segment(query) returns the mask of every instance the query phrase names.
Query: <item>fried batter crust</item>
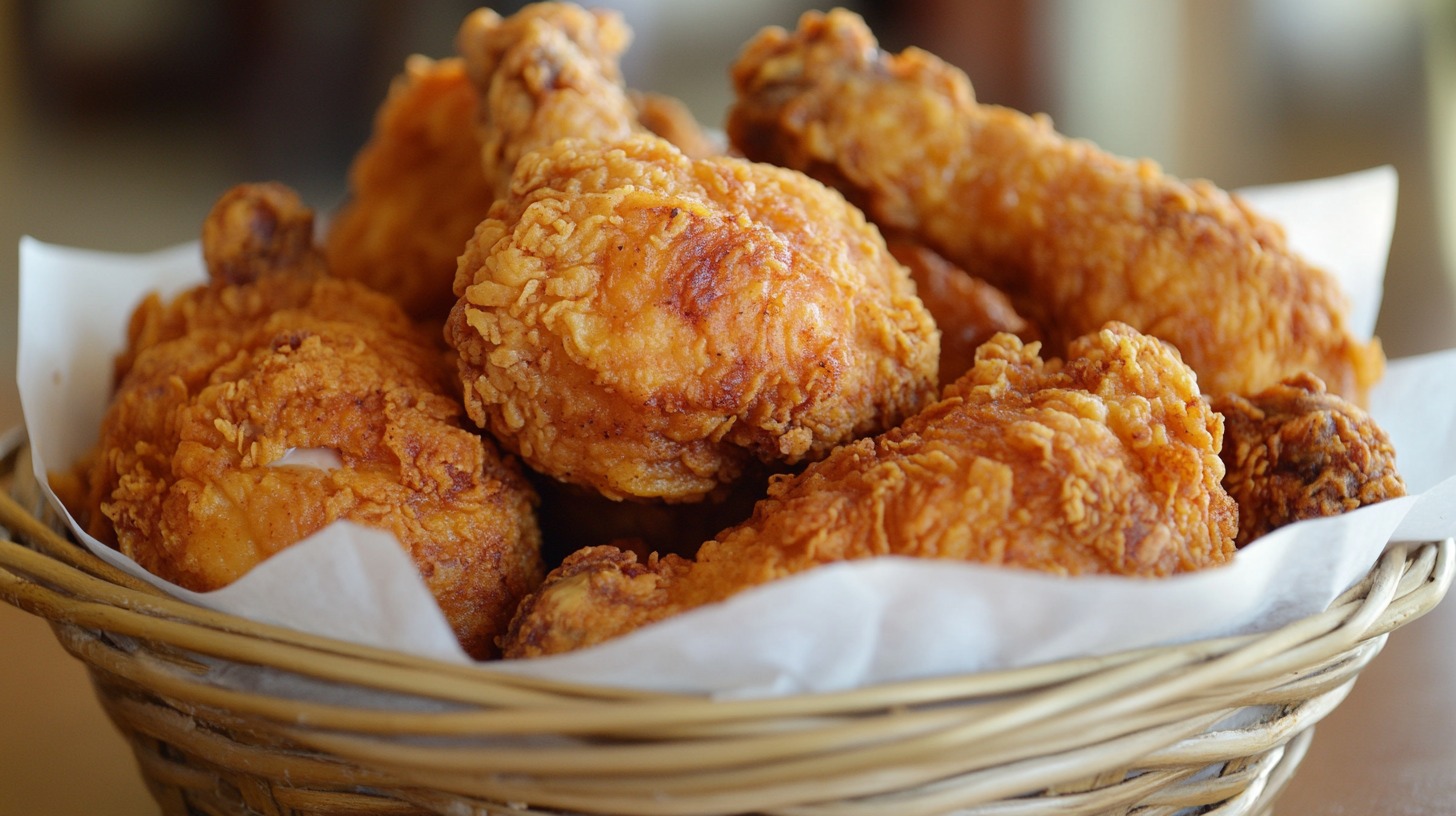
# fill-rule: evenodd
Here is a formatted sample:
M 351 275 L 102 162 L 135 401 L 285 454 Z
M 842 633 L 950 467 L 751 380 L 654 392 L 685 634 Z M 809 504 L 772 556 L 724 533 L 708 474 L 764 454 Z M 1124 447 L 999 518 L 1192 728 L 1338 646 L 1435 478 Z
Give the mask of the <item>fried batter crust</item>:
M 480 168 L 480 148 L 474 132 L 477 113 L 476 93 L 459 58 L 436 60 L 414 55 L 393 83 L 376 116 L 372 136 L 356 156 L 349 171 L 349 199 L 329 224 L 324 247 L 333 275 L 360 281 L 395 298 L 412 318 L 439 326 L 456 301 L 451 287 L 458 255 L 494 200 L 493 190 Z
M 390 531 L 412 557 L 466 650 L 477 657 L 490 656 L 519 599 L 538 582 L 543 570 L 533 494 L 517 465 L 503 458 L 492 444 L 467 427 L 440 356 L 392 300 L 357 283 L 324 276 L 322 259 L 307 249 L 298 255 L 296 239 L 311 235 L 312 215 L 289 190 L 276 185 L 242 185 L 221 197 L 204 227 L 204 253 L 212 280 L 167 302 L 152 296 L 135 312 L 115 394 L 104 418 L 99 446 L 84 477 L 90 497 L 77 511 L 92 534 L 114 545 L 149 571 L 188 589 L 206 591 L 226 586 L 275 553 L 340 518 Z M 338 462 L 323 467 L 288 463 L 297 450 L 334 457 Z
M 1195 377 L 1170 346 L 1118 323 L 1072 342 L 1067 363 L 1039 359 L 1036 346 L 1002 333 L 983 346 L 971 371 L 947 389 L 945 398 L 885 434 L 843 446 L 796 477 L 779 477 L 749 520 L 702 545 L 695 561 L 671 556 L 641 560 L 612 546 L 589 548 L 570 556 L 522 606 L 503 645 L 508 656 L 527 657 L 579 649 L 769 581 L 831 562 L 894 555 L 964 560 L 1072 575 L 1095 573 L 1158 577 L 1225 564 L 1233 555 L 1237 510 L 1222 486 L 1222 419 L 1201 399 Z
M 606 12 L 589 12 L 569 4 L 548 3 L 525 8 L 508 19 L 487 10 L 469 16 L 458 34 L 462 52 L 470 56 L 471 73 L 463 56 L 434 60 L 418 54 L 408 58 L 375 115 L 371 136 L 355 157 L 349 172 L 349 198 L 330 221 L 324 246 L 333 275 L 359 280 L 395 298 L 414 319 L 437 329 L 456 301 L 452 286 L 458 255 L 498 195 L 504 195 L 518 156 L 566 136 L 615 138 L 631 131 L 652 130 L 696 157 L 723 153 L 681 102 L 666 95 L 623 90 L 617 60 L 630 38 L 619 16 Z M 550 61 L 559 58 L 569 70 L 558 70 Z M 570 88 L 561 77 L 575 77 Z
M 939 382 L 948 384 L 956 380 L 973 365 L 977 348 L 998 333 L 1011 333 L 1026 341 L 1037 339 L 1035 329 L 1018 314 L 1005 294 L 988 283 L 970 275 L 919 243 L 901 238 L 891 238 L 887 244 L 891 254 L 907 267 L 916 286 L 917 294 L 933 317 L 940 332 Z
M 587 10 L 569 3 L 536 3 L 505 18 L 487 8 L 477 9 L 464 20 L 457 34 L 456 47 L 477 90 L 480 105 L 477 130 L 483 172 L 498 199 L 507 197 L 515 166 L 522 156 L 568 137 L 608 143 L 642 131 L 621 75 L 618 60 L 631 41 L 631 32 L 618 12 L 601 9 Z
M 821 457 L 837 444 L 886 429 L 934 397 L 938 334 L 905 269 L 889 255 L 878 232 L 838 194 L 796 172 L 729 158 L 692 161 L 661 138 L 643 135 L 609 145 L 569 139 L 523 157 L 509 198 L 481 225 L 461 259 L 456 286 L 462 297 L 447 326 L 447 339 L 459 352 L 466 407 L 472 417 L 539 471 L 615 498 L 636 497 L 695 502 L 734 480 L 750 458 L 788 465 Z
M 1332 276 L 1294 255 L 1278 225 L 1210 182 L 1173 179 L 1152 162 L 1123 159 L 1055 132 L 1049 119 L 977 102 L 965 73 L 916 48 L 893 55 L 882 52 L 863 20 L 847 10 L 805 13 L 796 31 L 767 28 L 746 45 L 732 70 L 737 96 L 726 123 L 730 140 L 746 157 L 800 169 L 842 190 L 886 231 L 905 232 L 1010 295 L 1018 311 L 1037 327 L 1050 355 L 1061 355 L 1069 340 L 1115 319 L 1175 344 L 1209 393 L 1253 393 L 1300 372 L 1312 371 L 1338 393 L 1359 403 L 1382 374 L 1384 359 L 1378 343 L 1355 339 L 1347 326 L 1348 302 Z
M 1225 444 L 1221 454 L 1228 470 L 1223 484 L 1238 503 L 1240 514 L 1238 543 L 1240 547 L 1273 530 L 1296 521 L 1343 513 L 1361 506 L 1405 495 L 1404 481 L 1396 469 L 1396 453 L 1387 435 L 1364 410 L 1327 390 L 1324 384 L 1311 374 L 1288 379 L 1250 397 L 1219 395 L 1212 398 L 1211 405 L 1225 417 Z

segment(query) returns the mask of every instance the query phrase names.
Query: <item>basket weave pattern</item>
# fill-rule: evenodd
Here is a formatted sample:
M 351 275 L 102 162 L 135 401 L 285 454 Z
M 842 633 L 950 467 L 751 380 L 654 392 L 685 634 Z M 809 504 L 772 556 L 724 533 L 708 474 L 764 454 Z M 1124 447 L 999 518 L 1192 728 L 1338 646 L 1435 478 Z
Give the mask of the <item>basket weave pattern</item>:
M 102 562 L 27 511 L 26 503 L 0 495 L 0 521 L 18 542 L 0 541 L 0 597 L 50 621 L 62 646 L 87 665 L 100 700 L 133 749 L 145 779 L 165 814 L 629 814 L 633 816 L 750 813 L 790 816 L 1124 814 L 1263 814 L 1299 764 L 1316 723 L 1339 704 L 1391 632 L 1437 605 L 1456 571 L 1453 541 L 1391 547 L 1365 578 L 1322 613 L 1270 632 L 1008 670 L 893 684 L 844 692 L 759 700 L 723 700 L 547 682 L 326 639 L 217 613 L 172 598 Z M 278 678 L 299 681 L 280 694 Z

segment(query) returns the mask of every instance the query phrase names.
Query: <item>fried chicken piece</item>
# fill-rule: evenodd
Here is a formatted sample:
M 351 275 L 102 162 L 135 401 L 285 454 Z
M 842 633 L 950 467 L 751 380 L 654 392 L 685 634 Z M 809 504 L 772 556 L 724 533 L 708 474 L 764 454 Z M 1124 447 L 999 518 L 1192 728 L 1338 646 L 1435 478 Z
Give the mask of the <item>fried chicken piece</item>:
M 546 4 L 525 10 L 507 22 L 487 10 L 469 19 L 461 35 L 482 74 L 491 78 L 478 93 L 459 57 L 435 60 L 419 55 L 409 57 L 376 114 L 371 137 L 355 157 L 349 172 L 349 199 L 329 224 L 324 247 L 334 275 L 358 280 L 397 299 L 413 319 L 433 326 L 441 323 L 457 299 L 452 289 L 457 256 L 506 184 L 519 154 L 566 136 L 618 136 L 646 129 L 660 134 L 696 158 L 723 153 L 680 101 L 663 95 L 592 86 L 592 82 L 620 85 L 616 60 L 629 39 L 619 18 L 607 12 L 587 12 L 568 5 Z M 563 101 L 553 79 L 532 70 L 531 53 L 543 37 L 575 37 L 596 49 L 597 60 L 582 68 L 584 94 Z M 600 120 L 582 111 L 578 103 L 587 100 L 611 100 Z M 626 109 L 616 108 L 621 94 L 629 93 Z M 521 70 L 507 82 L 506 69 Z M 479 104 L 482 92 L 489 98 L 486 107 Z M 538 106 L 545 97 L 557 101 Z
M 440 324 L 456 301 L 452 288 L 457 257 L 495 199 L 480 166 L 480 146 L 475 136 L 476 94 L 459 58 L 436 60 L 414 55 L 394 82 L 376 115 L 372 137 L 356 156 L 349 172 L 350 198 L 329 224 L 324 247 L 332 274 L 360 281 L 395 298 L 413 319 L 427 323 Z
M 971 276 L 923 245 L 906 239 L 890 238 L 887 243 L 891 254 L 907 267 L 916 286 L 917 293 L 940 329 L 939 383 L 946 384 L 953 382 L 973 365 L 977 348 L 997 333 L 1011 333 L 1026 341 L 1035 340 L 1035 331 L 1017 312 L 1006 295 L 984 281 Z
M 885 429 L 934 398 L 938 335 L 905 270 L 888 253 L 878 231 L 838 194 L 796 172 L 733 158 L 690 160 L 664 139 L 643 135 L 611 145 L 568 139 L 522 158 L 509 199 L 492 211 L 462 256 L 456 286 L 462 297 L 447 325 L 447 340 L 458 352 L 468 414 L 538 471 L 616 499 L 634 497 L 696 502 L 736 479 L 750 459 L 788 465 L 821 457 L 837 444 Z
M 1280 527 L 1301 520 L 1339 514 L 1366 505 L 1405 495 L 1405 483 L 1396 468 L 1395 451 L 1388 437 L 1369 414 L 1348 401 L 1327 391 L 1320 379 L 1308 374 L 1290 378 L 1253 396 L 1219 395 L 1211 398 L 1212 407 L 1225 417 L 1225 443 L 1221 454 L 1227 470 L 1223 485 L 1238 503 L 1240 520 L 1237 543 L 1240 547 Z
M 1343 396 L 1360 402 L 1384 371 L 1380 346 L 1354 338 L 1347 325 L 1348 303 L 1333 277 L 1293 254 L 1279 225 L 1251 210 L 1241 199 L 1203 181 L 1184 182 L 1166 175 L 1151 161 L 1128 161 L 1056 133 L 1047 118 L 977 103 L 966 75 L 920 49 L 884 54 L 861 18 L 846 10 L 804 14 L 796 32 L 767 28 L 747 44 L 731 72 L 738 97 L 726 121 L 730 142 L 748 158 L 800 169 L 842 190 L 886 231 L 907 232 L 957 265 L 1008 293 L 1020 313 L 1039 328 L 1050 355 L 1060 355 L 1070 339 L 1116 319 L 1175 344 L 1210 393 L 1255 393 L 1295 373 L 1312 371 Z
M 726 154 L 726 145 L 706 132 L 687 106 L 680 100 L 665 94 L 628 89 L 629 98 L 634 106 L 639 124 L 652 133 L 668 140 L 690 158 L 699 159 Z
M 1092 573 L 1159 577 L 1226 563 L 1233 555 L 1237 508 L 1222 486 L 1222 420 L 1200 396 L 1197 379 L 1171 346 L 1117 323 L 1070 343 L 1067 362 L 1039 359 L 1036 346 L 1002 333 L 981 347 L 974 367 L 923 412 L 878 437 L 845 445 L 798 476 L 776 479 L 750 519 L 700 546 L 697 559 L 637 557 L 607 546 L 586 549 L 570 556 L 522 606 L 503 645 L 508 658 L 552 654 L 595 644 L 689 609 L 725 599 L 746 588 L 832 562 L 889 555 L 965 560 L 1073 575 Z
M 837 443 L 879 429 L 920 407 L 933 389 L 934 327 L 902 268 L 889 257 L 878 233 L 842 197 L 796 173 L 722 158 L 692 160 L 668 141 L 645 132 L 616 64 L 631 35 L 618 14 L 541 2 L 506 18 L 484 8 L 466 18 L 456 45 L 481 98 L 479 128 L 484 170 L 501 197 L 460 258 L 454 290 L 461 298 L 446 327 L 447 341 L 458 350 L 469 415 L 537 470 L 555 479 L 596 490 L 608 498 L 694 502 L 719 493 L 753 460 L 790 464 L 821 456 Z
M 520 157 L 567 137 L 599 142 L 613 142 L 643 131 L 620 74 L 619 59 L 630 43 L 631 32 L 618 12 L 598 9 L 589 11 L 570 3 L 545 2 L 527 5 L 513 15 L 504 18 L 489 8 L 477 9 L 464 20 L 457 35 L 456 48 L 464 60 L 480 101 L 476 135 L 481 148 L 482 169 L 497 198 L 507 198 L 514 169 Z
M 128 351 L 117 366 L 121 377 L 104 419 L 98 453 L 86 478 L 91 498 L 83 512 L 89 531 L 159 576 L 192 590 L 207 591 L 227 585 L 276 552 L 340 519 L 390 531 L 412 557 L 468 653 L 490 657 L 518 601 L 541 578 L 540 538 L 533 511 L 534 495 L 518 466 L 463 423 L 463 410 L 450 393 L 450 373 L 437 351 L 392 300 L 357 283 L 325 276 L 323 261 L 311 247 L 312 213 L 281 185 L 242 185 L 223 195 L 207 218 L 202 246 L 211 280 L 166 303 L 153 296 L 138 309 L 131 322 Z

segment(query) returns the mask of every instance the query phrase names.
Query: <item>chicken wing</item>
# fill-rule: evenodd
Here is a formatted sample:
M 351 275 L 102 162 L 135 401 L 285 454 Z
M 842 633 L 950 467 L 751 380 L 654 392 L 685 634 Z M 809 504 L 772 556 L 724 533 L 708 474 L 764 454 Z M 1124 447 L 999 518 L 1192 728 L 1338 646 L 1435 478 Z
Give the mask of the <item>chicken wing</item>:
M 1305 519 L 1334 515 L 1405 494 L 1404 481 L 1397 470 L 1395 451 L 1388 437 L 1370 415 L 1348 401 L 1328 392 L 1322 382 L 1308 374 L 1288 379 L 1253 396 L 1219 395 L 1211 399 L 1212 407 L 1225 417 L 1225 444 L 1221 454 L 1228 471 L 1223 484 L 1239 505 L 1240 524 L 1237 542 L 1240 547 L 1277 528 Z
M 132 317 L 128 350 L 117 363 L 121 377 L 104 419 L 99 447 L 86 478 L 90 499 L 79 511 L 93 535 L 115 546 L 153 573 L 189 589 L 207 591 L 227 585 L 268 557 L 339 518 L 392 532 L 409 552 L 467 652 L 487 658 L 520 598 L 538 582 L 543 571 L 532 493 L 519 468 L 466 425 L 441 356 L 392 300 L 358 283 L 323 276 L 324 264 L 312 247 L 312 213 L 280 185 L 243 185 L 224 194 L 207 218 L 203 240 L 210 281 L 166 302 L 151 297 Z
M 768 28 L 748 43 L 732 71 L 737 98 L 726 123 L 730 140 L 746 157 L 800 169 L 839 188 L 886 231 L 907 232 L 957 265 L 1008 293 L 1020 313 L 1037 326 L 1050 354 L 1061 355 L 1069 340 L 1114 319 L 1174 343 L 1210 393 L 1254 393 L 1298 372 L 1313 371 L 1335 392 L 1359 402 L 1384 371 L 1380 345 L 1350 335 L 1347 300 L 1332 277 L 1292 253 L 1279 226 L 1208 182 L 1183 182 L 1164 173 L 1151 161 L 1127 161 L 1055 132 L 1047 118 L 978 103 L 964 73 L 913 47 L 895 56 L 882 52 L 862 19 L 847 10 L 804 14 L 796 32 Z
M 892 555 L 965 560 L 1073 575 L 1091 573 L 1160 576 L 1219 565 L 1233 557 L 1237 508 L 1222 486 L 1222 420 L 1200 396 L 1195 376 L 1170 346 L 1118 323 L 1071 342 L 1067 362 L 1040 360 L 1035 347 L 1003 333 L 982 346 L 973 369 L 946 390 L 944 398 L 885 434 L 845 445 L 798 476 L 777 477 L 749 520 L 703 544 L 695 559 L 649 557 L 645 562 L 612 546 L 589 548 L 569 556 L 523 604 L 503 645 L 507 656 L 526 657 L 562 652 L 598 643 L 674 614 L 720 600 L 747 588 L 834 561 Z

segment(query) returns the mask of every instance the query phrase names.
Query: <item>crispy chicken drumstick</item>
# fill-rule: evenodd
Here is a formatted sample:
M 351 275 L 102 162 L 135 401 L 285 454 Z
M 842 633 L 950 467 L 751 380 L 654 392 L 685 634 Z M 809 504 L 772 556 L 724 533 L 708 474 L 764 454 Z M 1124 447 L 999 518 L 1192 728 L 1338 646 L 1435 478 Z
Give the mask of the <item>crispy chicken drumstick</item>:
M 1384 371 L 1380 346 L 1353 338 L 1346 324 L 1347 303 L 1333 278 L 1292 253 L 1279 226 L 1249 209 L 1240 199 L 1206 182 L 1184 182 L 1166 175 L 1151 161 L 1127 161 L 1055 132 L 1047 118 L 977 103 L 965 74 L 917 48 L 893 55 L 882 52 L 861 18 L 845 10 L 805 13 L 796 32 L 768 28 L 747 44 L 732 71 L 737 97 L 726 124 L 731 143 L 749 158 L 796 168 L 839 188 L 885 230 L 908 233 L 952 262 L 1009 294 L 1019 312 L 1037 327 L 1050 355 L 1060 355 L 1071 339 L 1116 319 L 1175 344 L 1209 393 L 1254 393 L 1296 373 L 1313 372 L 1337 393 L 1359 402 Z
M 564 137 L 612 138 L 649 130 L 665 137 L 696 158 L 723 152 L 680 101 L 660 94 L 632 92 L 622 88 L 617 60 L 629 41 L 629 31 L 615 12 L 587 11 L 568 3 L 533 4 L 506 19 L 485 8 L 468 17 L 459 36 L 481 85 L 473 83 L 462 58 L 410 57 L 378 110 L 370 139 L 356 155 L 349 172 L 349 199 L 329 223 L 325 245 L 332 274 L 361 281 L 396 298 L 412 317 L 437 328 L 456 301 L 452 288 L 457 256 L 496 198 L 505 194 L 518 156 Z M 555 50 L 572 58 L 554 77 L 533 68 L 547 64 L 535 50 Z M 588 77 L 579 95 L 568 95 L 563 86 L 580 76 Z
M 455 287 L 460 299 L 447 324 L 447 340 L 458 351 L 468 414 L 540 473 L 617 498 L 700 501 L 738 479 L 751 461 L 790 465 L 822 457 L 838 444 L 888 428 L 934 397 L 938 334 L 904 267 L 892 258 L 879 231 L 836 192 L 798 172 L 729 157 L 690 158 L 668 141 L 638 129 L 613 60 L 627 38 L 618 18 L 549 3 L 504 19 L 481 10 L 463 24 L 457 44 L 484 101 L 481 124 L 487 162 L 514 167 L 508 185 L 461 255 Z

